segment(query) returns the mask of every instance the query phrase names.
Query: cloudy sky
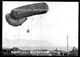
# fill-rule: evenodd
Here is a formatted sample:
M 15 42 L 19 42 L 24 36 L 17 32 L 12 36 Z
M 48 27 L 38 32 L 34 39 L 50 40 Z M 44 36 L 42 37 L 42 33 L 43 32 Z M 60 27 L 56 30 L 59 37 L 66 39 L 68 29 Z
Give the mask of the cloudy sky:
M 5 16 L 6 14 L 11 12 L 11 10 L 17 7 L 24 5 L 35 3 L 40 3 L 38 2 L 28 2 L 30 1 L 26 2 L 14 2 L 10 1 L 12 2 L 3 2 L 3 11 L 2 15 L 3 13 L 2 24 L 3 22 L 2 27 L 3 25 L 2 29 L 3 27 L 2 31 L 3 30 L 2 34 L 3 32 L 2 36 L 3 34 L 3 39 L 8 39 L 13 40 L 18 39 L 33 40 L 41 40 L 50 42 L 50 43 L 54 44 L 54 46 L 62 47 L 66 47 L 67 41 L 67 34 L 69 37 L 69 46 L 71 47 L 75 46 L 78 47 L 78 2 L 44 2 L 47 3 L 49 7 L 49 11 L 46 13 L 41 15 L 37 15 L 30 17 L 28 17 L 28 20 L 24 22 L 21 26 L 15 27 L 8 24 L 5 18 Z M 30 33 L 27 33 L 28 26 L 30 29 Z

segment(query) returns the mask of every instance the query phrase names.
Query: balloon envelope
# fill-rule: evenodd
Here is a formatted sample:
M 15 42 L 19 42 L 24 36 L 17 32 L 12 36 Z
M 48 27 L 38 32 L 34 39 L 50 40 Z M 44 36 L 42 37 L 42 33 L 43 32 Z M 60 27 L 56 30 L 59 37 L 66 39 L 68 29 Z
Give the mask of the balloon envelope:
M 14 19 L 20 19 L 24 17 L 28 17 L 34 15 L 43 14 L 47 12 L 48 10 L 48 5 L 45 3 L 34 3 L 36 4 L 32 4 L 23 6 L 16 8 L 11 11 L 10 16 Z
M 27 19 L 27 17 L 35 15 L 42 14 L 46 13 L 48 10 L 48 5 L 45 3 L 34 3 L 36 4 L 32 4 L 19 7 L 12 10 L 10 14 L 6 14 L 6 20 L 10 25 L 15 26 L 19 26 L 24 23 Z

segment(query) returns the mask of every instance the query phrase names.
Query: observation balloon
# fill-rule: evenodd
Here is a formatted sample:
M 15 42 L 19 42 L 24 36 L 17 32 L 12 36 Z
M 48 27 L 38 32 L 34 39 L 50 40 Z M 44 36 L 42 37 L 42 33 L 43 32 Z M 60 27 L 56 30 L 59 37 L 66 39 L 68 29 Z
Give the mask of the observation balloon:
M 27 17 L 35 15 L 43 14 L 47 12 L 48 10 L 48 5 L 45 3 L 34 3 L 36 4 L 32 4 L 23 6 L 13 9 L 10 13 L 11 14 L 6 14 L 6 19 L 9 24 L 13 26 L 19 26 L 24 23 L 27 19 Z

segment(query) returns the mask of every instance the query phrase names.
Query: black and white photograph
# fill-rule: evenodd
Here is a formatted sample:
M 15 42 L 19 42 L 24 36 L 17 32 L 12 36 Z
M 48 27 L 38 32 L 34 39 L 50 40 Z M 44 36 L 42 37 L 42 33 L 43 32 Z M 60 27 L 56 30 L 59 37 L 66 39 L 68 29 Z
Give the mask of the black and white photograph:
M 65 2 L 51 1 L 53 2 L 47 1 L 2 1 L 2 56 L 78 56 L 78 25 L 79 19 L 78 21 L 79 13 L 79 2 Z

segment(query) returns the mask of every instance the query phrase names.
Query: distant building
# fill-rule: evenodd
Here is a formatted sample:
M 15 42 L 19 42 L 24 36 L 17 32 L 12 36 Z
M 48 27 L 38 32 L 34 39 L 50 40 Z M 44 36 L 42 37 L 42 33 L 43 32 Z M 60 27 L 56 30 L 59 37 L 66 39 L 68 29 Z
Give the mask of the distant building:
M 51 51 L 45 50 L 31 50 L 30 53 L 34 55 L 48 55 L 50 52 Z
M 20 49 L 18 47 L 14 47 L 10 50 L 15 51 L 16 51 Z
M 29 54 L 31 52 L 28 50 L 19 50 L 15 51 L 11 51 L 11 53 L 16 54 L 17 53 L 21 53 L 19 54 L 23 53 L 22 54 L 24 53 L 25 54 Z

